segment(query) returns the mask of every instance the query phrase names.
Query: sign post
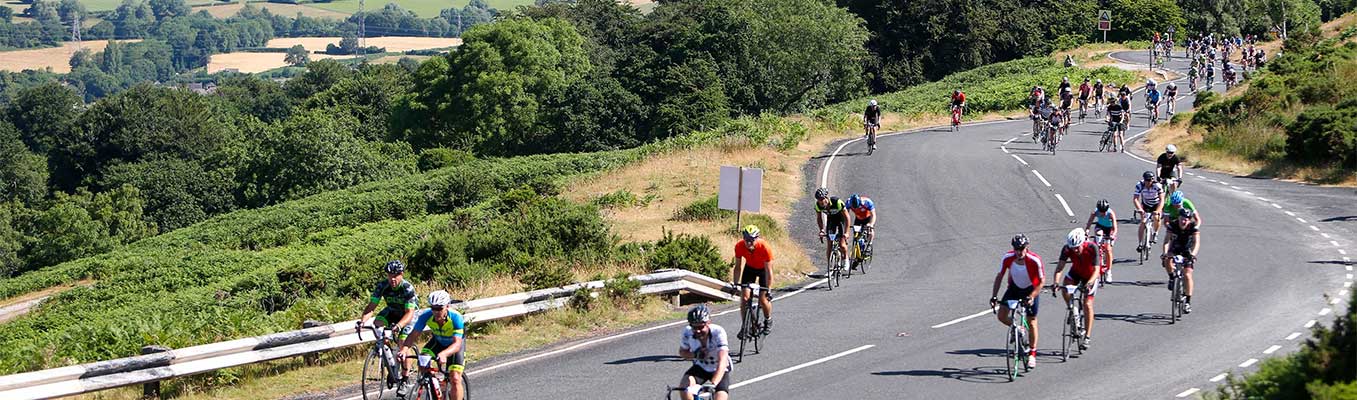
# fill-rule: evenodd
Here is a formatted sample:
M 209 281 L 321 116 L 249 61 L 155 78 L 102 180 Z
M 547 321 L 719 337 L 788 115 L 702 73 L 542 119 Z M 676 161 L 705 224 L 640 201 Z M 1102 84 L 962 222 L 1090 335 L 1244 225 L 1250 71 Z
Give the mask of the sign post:
M 720 172 L 720 178 L 718 198 L 718 208 L 726 210 L 732 210 L 737 212 L 736 231 L 740 231 L 741 215 L 743 211 L 760 212 L 763 173 L 763 169 L 729 166 L 722 166 Z
M 1102 31 L 1103 35 L 1103 42 L 1106 43 L 1107 39 L 1107 33 L 1111 28 L 1111 15 L 1110 10 L 1099 10 L 1098 15 L 1098 29 Z

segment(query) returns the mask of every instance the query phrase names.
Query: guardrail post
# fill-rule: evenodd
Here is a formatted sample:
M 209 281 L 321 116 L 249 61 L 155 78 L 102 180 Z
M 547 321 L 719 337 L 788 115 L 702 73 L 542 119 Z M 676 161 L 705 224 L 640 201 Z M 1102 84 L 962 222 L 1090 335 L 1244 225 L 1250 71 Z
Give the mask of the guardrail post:
M 319 364 L 319 352 L 314 352 L 303 355 L 304 363 L 308 366 L 315 366 Z M 314 320 L 305 320 L 302 324 L 302 329 L 312 328 L 327 325 L 323 322 Z
M 157 399 L 161 398 L 160 381 L 154 381 L 143 384 L 143 397 L 148 399 L 152 398 Z M 154 345 L 142 346 L 140 353 L 144 355 L 170 351 L 171 349 L 164 346 Z

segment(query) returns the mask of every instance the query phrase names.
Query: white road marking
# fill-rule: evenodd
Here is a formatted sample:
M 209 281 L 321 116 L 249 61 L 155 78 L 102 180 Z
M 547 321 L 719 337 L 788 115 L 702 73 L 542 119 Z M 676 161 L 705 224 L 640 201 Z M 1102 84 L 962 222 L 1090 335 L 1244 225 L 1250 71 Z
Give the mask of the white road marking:
M 1345 275 L 1347 280 L 1351 280 L 1354 279 L 1354 275 L 1350 273 Z
M 1318 232 L 1321 230 L 1315 226 L 1311 225 L 1310 224 L 1309 228 L 1314 231 Z
M 1349 292 L 1347 289 L 1343 289 L 1339 291 L 1339 297 L 1347 296 Z
M 1235 186 L 1232 185 L 1232 186 L 1229 187 L 1235 190 L 1243 190 L 1239 187 Z
M 1217 181 L 1219 184 L 1228 186 L 1229 185 L 1228 182 L 1222 181 Z
M 730 389 L 734 389 L 784 374 L 797 370 L 832 360 L 874 347 L 874 345 L 865 345 L 860 347 L 798 365 L 780 370 L 761 376 L 746 380 L 736 384 L 730 385 Z
M 1342 300 L 1339 298 L 1334 298 L 1330 300 L 1330 304 L 1333 305 L 1339 304 L 1338 303 Z
M 1323 316 L 1329 314 L 1332 310 L 1333 309 L 1327 307 L 1322 309 L 1318 312 L 1318 315 Z
M 1286 340 L 1293 340 L 1300 336 L 1302 334 L 1299 332 L 1294 332 L 1292 333 L 1286 337 Z
M 1296 220 L 1302 223 L 1307 223 L 1309 222 L 1303 219 L 1298 217 L 1297 216 Z
M 1009 144 L 1015 140 L 1019 138 L 1018 137 L 1014 137 L 1004 142 L 1003 145 L 1005 145 Z
M 1005 153 L 1007 154 L 1011 154 L 1007 148 L 1005 147 L 1007 146 L 1001 146 L 1001 150 Z
M 1259 361 L 1258 359 L 1250 358 L 1244 362 L 1239 365 L 1239 368 L 1246 368 L 1251 366 L 1255 364 Z
M 1021 158 L 1017 155 L 1010 154 L 1011 156 L 1019 162 L 1026 166 L 1029 166 L 1030 164 Z
M 1331 240 L 1330 243 L 1336 247 L 1342 246 L 1339 243 L 1334 240 Z
M 959 318 L 940 324 L 932 326 L 930 327 L 933 329 L 941 328 L 962 322 L 982 316 L 993 312 L 990 310 L 986 310 L 978 313 L 963 317 Z
M 1068 216 L 1073 217 L 1074 214 L 1064 198 L 1059 194 L 1055 194 L 1055 197 L 1058 199 Z
M 1338 249 L 1338 252 L 1341 254 L 1345 255 L 1348 253 L 1343 249 Z
M 1217 382 L 1226 378 L 1229 375 L 1226 373 L 1222 373 L 1209 379 L 1210 382 Z
M 1265 354 L 1271 354 L 1275 352 L 1280 349 L 1281 349 L 1281 346 L 1277 345 L 1272 345 L 1262 352 Z
M 1283 208 L 1279 205 L 1275 203 L 1271 203 L 1271 205 L 1275 208 L 1280 209 Z
M 1191 388 L 1189 389 L 1184 391 L 1176 395 L 1177 398 L 1184 398 L 1196 393 L 1201 390 L 1198 388 Z
M 1254 193 L 1247 191 L 1242 192 L 1248 195 L 1254 195 Z
M 1351 281 L 1347 281 L 1349 282 L 1344 282 L 1344 286 L 1345 288 L 1349 288 L 1352 287 L 1353 282 Z
M 1326 233 L 1320 233 L 1322 237 L 1328 239 L 1332 237 L 1328 234 Z
M 1045 186 L 1050 187 L 1052 186 L 1046 178 L 1036 170 L 1032 170 L 1032 171 L 1041 181 Z
M 1305 329 L 1306 328 L 1311 328 L 1318 322 L 1315 320 L 1311 320 L 1304 324 Z
M 1289 216 L 1295 217 L 1296 215 L 1296 214 L 1290 211 L 1284 211 L 1284 213 L 1285 213 Z
M 1187 174 L 1191 176 L 1198 176 L 1194 173 L 1188 172 Z
M 827 282 L 827 279 L 822 279 L 817 281 L 810 283 L 798 290 L 781 296 L 772 298 L 771 301 L 776 301 L 781 300 L 786 298 L 803 292 L 813 287 Z

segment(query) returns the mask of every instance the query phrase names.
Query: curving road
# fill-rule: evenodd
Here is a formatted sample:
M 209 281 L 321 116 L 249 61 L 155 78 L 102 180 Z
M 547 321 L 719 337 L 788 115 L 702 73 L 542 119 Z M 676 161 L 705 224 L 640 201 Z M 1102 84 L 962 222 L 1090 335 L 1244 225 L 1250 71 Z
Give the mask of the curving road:
M 1252 368 L 1252 360 L 1293 351 L 1304 337 L 1306 323 L 1330 319 L 1330 297 L 1351 290 L 1352 264 L 1345 256 L 1357 235 L 1357 199 L 1352 190 L 1310 186 L 1193 170 L 1182 188 L 1206 217 L 1192 313 L 1178 324 L 1167 324 L 1168 297 L 1161 268 L 1134 262 L 1135 226 L 1123 221 L 1112 283 L 1098 293 L 1093 347 L 1084 355 L 1062 363 L 1057 355 L 1062 307 L 1049 294 L 1042 296 L 1042 333 L 1037 369 L 1009 384 L 1001 377 L 1004 330 L 989 314 L 987 300 L 998 261 L 1013 233 L 1026 232 L 1053 275 L 1055 256 L 1068 230 L 1083 223 L 1096 200 L 1107 197 L 1123 218 L 1129 217 L 1131 191 L 1141 172 L 1154 167 L 1136 156 L 1095 152 L 1102 124 L 1073 125 L 1057 156 L 1048 155 L 1028 139 L 1029 120 L 966 124 L 958 134 L 942 128 L 882 136 L 878 153 L 866 157 L 860 140 L 829 148 L 831 156 L 817 159 L 806 168 L 807 182 L 819 182 L 824 174 L 835 193 L 863 192 L 880 206 L 876 264 L 870 274 L 844 280 L 843 290 L 826 291 L 814 281 L 805 291 L 786 290 L 775 306 L 775 329 L 763 354 L 749 355 L 733 372 L 737 398 L 1013 398 L 1013 392 L 1069 398 L 1183 397 L 1214 388 L 1220 373 Z M 675 356 L 680 329 L 676 322 L 582 343 L 568 343 L 524 359 L 493 360 L 469 368 L 476 399 L 583 398 L 662 399 L 664 386 L 675 384 L 688 365 Z M 798 205 L 791 232 L 820 258 L 809 199 Z M 1139 92 L 1129 138 L 1148 129 Z M 1144 52 L 1124 52 L 1115 57 L 1144 65 Z M 729 312 L 715 319 L 733 332 L 739 321 Z M 1191 97 L 1180 100 L 1179 109 L 1189 109 Z M 1180 61 L 1169 67 L 1186 69 Z

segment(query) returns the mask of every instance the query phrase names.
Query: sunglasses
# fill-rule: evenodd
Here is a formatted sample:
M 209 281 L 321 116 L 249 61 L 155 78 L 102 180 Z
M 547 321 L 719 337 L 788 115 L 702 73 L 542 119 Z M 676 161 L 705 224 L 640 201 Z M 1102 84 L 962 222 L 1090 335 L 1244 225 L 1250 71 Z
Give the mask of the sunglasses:
M 443 306 L 430 306 L 431 310 L 436 311 L 441 311 L 445 309 L 445 307 Z

